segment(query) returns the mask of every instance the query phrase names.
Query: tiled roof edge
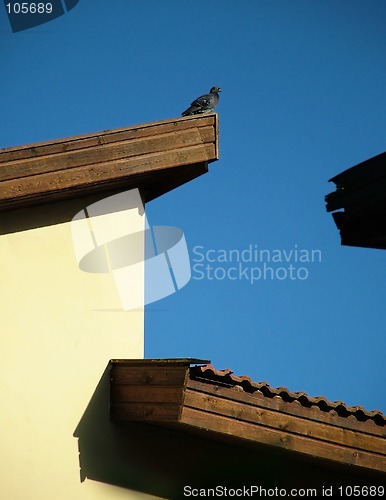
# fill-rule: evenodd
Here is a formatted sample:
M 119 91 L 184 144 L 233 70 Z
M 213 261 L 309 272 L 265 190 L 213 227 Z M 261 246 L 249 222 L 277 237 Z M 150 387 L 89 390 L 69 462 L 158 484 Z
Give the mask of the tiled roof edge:
M 191 379 L 209 383 L 214 383 L 230 387 L 241 386 L 245 392 L 252 393 L 258 391 L 268 398 L 272 398 L 278 396 L 287 402 L 297 401 L 303 406 L 309 408 L 316 405 L 321 411 L 327 412 L 334 411 L 340 416 L 345 418 L 351 416 L 355 417 L 358 421 L 362 422 L 370 420 L 379 426 L 386 426 L 386 416 L 378 410 L 369 411 L 360 406 L 351 407 L 340 401 L 331 402 L 322 396 L 318 397 L 312 397 L 303 392 L 291 392 L 286 387 L 273 388 L 266 382 L 254 382 L 247 376 L 239 376 L 233 375 L 233 371 L 229 369 L 221 370 L 217 370 L 212 365 L 194 366 L 190 368 Z

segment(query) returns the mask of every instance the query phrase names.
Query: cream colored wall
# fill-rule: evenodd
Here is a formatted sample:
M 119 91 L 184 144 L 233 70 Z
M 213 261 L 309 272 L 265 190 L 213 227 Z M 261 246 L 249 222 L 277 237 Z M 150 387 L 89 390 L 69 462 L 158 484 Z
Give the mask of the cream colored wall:
M 0 259 L 1 265 L 0 288 L 1 326 L 0 343 L 0 385 L 1 389 L 0 406 L 0 475 L 0 498 L 16 500 L 138 499 L 151 497 L 87 479 L 81 484 L 79 468 L 78 441 L 73 434 L 108 363 L 111 358 L 143 358 L 144 314 L 143 308 L 126 312 L 122 310 L 120 300 L 111 274 L 94 274 L 80 271 L 75 258 L 72 238 L 70 214 L 74 214 L 81 206 L 80 201 L 0 214 Z M 144 230 L 144 215 L 139 213 L 135 220 L 137 231 Z M 138 284 L 139 293 L 143 293 L 143 282 Z

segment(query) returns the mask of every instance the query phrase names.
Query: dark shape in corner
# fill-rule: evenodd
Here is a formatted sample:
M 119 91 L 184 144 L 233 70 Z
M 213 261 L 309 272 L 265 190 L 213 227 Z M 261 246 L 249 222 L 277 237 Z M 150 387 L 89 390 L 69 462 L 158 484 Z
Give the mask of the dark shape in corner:
M 61 16 L 65 13 L 62 2 L 61 0 L 50 0 L 50 2 L 11 2 L 8 0 L 4 0 L 4 3 L 11 27 L 11 28 L 14 33 L 33 28 L 53 20 Z M 73 9 L 79 2 L 79 0 L 64 0 L 67 11 Z
M 331 212 L 336 225 L 340 233 L 342 245 L 382 249 L 386 249 L 386 151 L 345 171 L 330 179 L 336 186 L 336 191 L 325 196 L 327 212 Z

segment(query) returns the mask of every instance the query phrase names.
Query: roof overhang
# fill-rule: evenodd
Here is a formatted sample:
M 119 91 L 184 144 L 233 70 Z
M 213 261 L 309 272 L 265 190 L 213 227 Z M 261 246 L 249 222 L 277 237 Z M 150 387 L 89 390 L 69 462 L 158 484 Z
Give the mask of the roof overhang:
M 330 179 L 336 186 L 336 191 L 326 195 L 326 208 L 328 212 L 332 212 L 333 219 L 340 233 L 342 245 L 386 249 L 386 151 L 345 171 Z
M 106 195 L 129 189 L 139 188 L 143 201 L 147 202 L 207 172 L 209 163 L 218 159 L 218 116 L 214 113 L 161 121 L 18 147 L 14 147 L 0 150 L 0 210 L 6 210 L 44 203 L 71 199 L 92 195 Z
M 323 398 L 309 398 L 305 393 L 291 393 L 284 388 L 272 389 L 265 383 L 255 384 L 247 377 L 234 377 L 230 371 L 218 371 L 210 366 L 190 366 L 197 363 L 202 364 L 206 360 L 111 360 L 111 418 L 117 422 L 146 422 L 181 430 L 205 433 L 206 437 L 231 438 L 241 443 L 265 445 L 319 459 L 327 460 L 361 469 L 386 473 L 386 418 L 379 412 L 367 412 L 359 407 L 350 408 L 340 402 L 332 404 Z

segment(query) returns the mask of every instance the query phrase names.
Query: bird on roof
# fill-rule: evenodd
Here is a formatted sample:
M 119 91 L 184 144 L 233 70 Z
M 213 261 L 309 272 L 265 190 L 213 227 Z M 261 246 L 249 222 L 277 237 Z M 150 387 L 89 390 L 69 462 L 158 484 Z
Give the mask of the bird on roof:
M 182 114 L 182 116 L 187 116 L 199 114 L 204 113 L 211 113 L 218 103 L 219 99 L 219 94 L 222 90 L 217 86 L 215 86 L 210 89 L 210 92 L 199 97 L 192 102 L 189 108 L 185 110 Z

